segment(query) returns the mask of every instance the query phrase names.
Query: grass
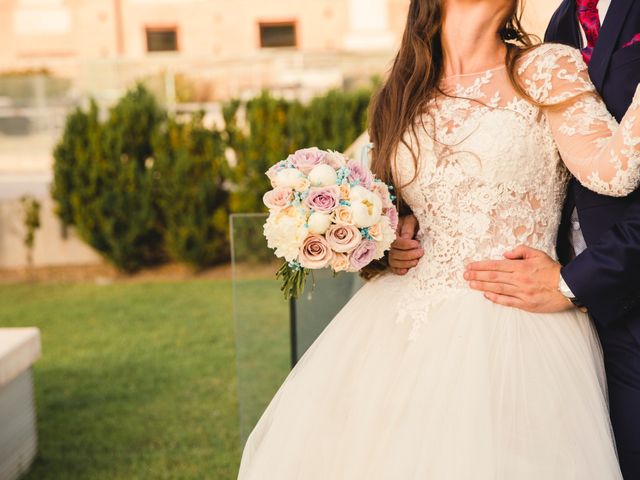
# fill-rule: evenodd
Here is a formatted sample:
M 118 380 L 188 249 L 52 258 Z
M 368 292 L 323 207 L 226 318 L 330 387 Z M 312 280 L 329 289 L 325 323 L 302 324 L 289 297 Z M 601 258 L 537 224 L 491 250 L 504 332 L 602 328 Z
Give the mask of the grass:
M 208 479 L 223 480 L 236 478 L 240 454 L 240 444 L 231 283 L 226 281 L 206 280 L 189 280 L 184 282 L 116 283 L 105 286 L 89 284 L 42 284 L 0 285 L 0 326 L 38 326 L 42 333 L 43 357 L 34 365 L 39 437 L 39 454 L 27 479 Z M 246 282 L 247 291 L 255 294 L 243 299 L 240 311 L 255 314 L 258 301 L 268 335 L 262 336 L 260 354 L 276 366 L 260 398 L 269 398 L 287 370 L 286 333 L 282 326 L 286 309 L 278 295 L 264 297 L 264 279 Z M 247 361 L 248 369 L 265 368 L 265 363 Z M 248 409 L 262 408 L 262 400 Z

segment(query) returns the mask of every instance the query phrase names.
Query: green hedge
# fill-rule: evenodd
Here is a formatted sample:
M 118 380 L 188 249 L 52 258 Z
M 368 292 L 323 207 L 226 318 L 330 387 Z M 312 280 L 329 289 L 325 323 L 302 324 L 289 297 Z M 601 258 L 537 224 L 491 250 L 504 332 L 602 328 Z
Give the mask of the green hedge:
M 110 112 L 105 122 L 100 120 L 97 106 L 93 102 L 87 111 L 79 109 L 69 114 L 63 135 L 54 152 L 54 182 L 52 190 L 59 216 L 65 225 L 74 225 L 83 239 L 122 271 L 131 271 L 172 259 L 201 269 L 228 260 L 228 216 L 230 212 L 240 213 L 266 211 L 261 196 L 271 188 L 265 173 L 269 167 L 297 149 L 312 146 L 342 151 L 351 144 L 366 127 L 370 89 L 351 92 L 331 91 L 307 104 L 275 98 L 267 92 L 245 103 L 235 100 L 223 105 L 224 131 L 205 127 L 202 114 L 195 114 L 187 121 L 170 118 L 145 87 L 138 86 L 126 94 Z M 261 232 L 256 232 L 252 241 L 262 242 Z M 228 161 L 229 151 L 235 159 Z
M 165 246 L 171 257 L 198 269 L 227 260 L 229 249 L 228 219 L 229 213 L 229 193 L 223 184 L 230 174 L 225 154 L 225 143 L 220 132 L 209 130 L 203 126 L 202 115 L 195 115 L 188 124 L 180 124 L 172 118 L 154 140 L 155 168 L 159 194 L 158 199 L 165 223 Z
M 82 238 L 122 271 L 134 271 L 144 266 L 156 264 L 164 260 L 162 217 L 156 203 L 153 179 L 149 159 L 152 154 L 150 138 L 163 120 L 164 115 L 152 96 L 141 86 L 126 94 L 110 112 L 106 122 L 100 122 L 97 105 L 92 104 L 87 112 L 77 110 L 68 118 L 62 140 L 55 150 L 53 197 L 57 201 L 60 217 L 65 224 L 74 225 Z

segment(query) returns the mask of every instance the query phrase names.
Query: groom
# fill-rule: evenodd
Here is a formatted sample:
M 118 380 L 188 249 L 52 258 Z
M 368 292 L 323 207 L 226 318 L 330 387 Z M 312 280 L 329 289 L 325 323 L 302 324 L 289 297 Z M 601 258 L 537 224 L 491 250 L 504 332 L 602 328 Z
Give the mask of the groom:
M 573 179 L 570 184 L 558 236 L 557 252 L 563 266 L 540 251 L 524 246 L 505 253 L 505 260 L 476 262 L 469 265 L 465 275 L 472 288 L 484 292 L 487 298 L 496 303 L 533 312 L 553 312 L 576 307 L 589 312 L 596 326 L 602 344 L 608 381 L 611 420 L 615 432 L 622 472 L 626 480 L 640 480 L 640 190 L 624 198 L 607 197 L 591 192 Z M 581 49 L 592 80 L 613 115 L 620 121 L 630 104 L 637 85 L 640 81 L 640 0 L 564 0 L 551 19 L 544 41 L 562 43 Z M 415 265 L 424 252 L 413 238 L 417 229 L 415 216 L 402 218 L 400 237 L 394 244 L 389 257 L 390 268 L 396 273 L 402 275 Z

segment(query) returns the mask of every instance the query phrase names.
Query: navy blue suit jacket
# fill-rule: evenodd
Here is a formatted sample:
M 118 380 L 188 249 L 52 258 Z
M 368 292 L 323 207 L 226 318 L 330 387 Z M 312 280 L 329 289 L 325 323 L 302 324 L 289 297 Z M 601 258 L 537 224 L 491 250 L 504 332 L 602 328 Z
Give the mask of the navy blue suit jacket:
M 594 193 L 582 186 L 574 179 L 570 184 L 558 238 L 558 255 L 565 265 L 562 270 L 563 277 L 580 302 L 588 308 L 595 321 L 603 325 L 622 323 L 627 326 L 632 335 L 640 342 L 640 190 L 624 198 L 613 198 Z M 637 85 L 640 81 L 640 43 L 624 47 L 640 30 L 640 0 L 613 0 L 603 23 L 589 66 L 589 74 L 611 113 L 620 121 L 631 103 Z M 545 36 L 545 41 L 561 43 L 580 48 L 581 36 L 576 17 L 575 0 L 564 0 L 551 20 Z M 588 249 L 570 262 L 571 248 L 569 241 L 570 214 L 576 207 Z

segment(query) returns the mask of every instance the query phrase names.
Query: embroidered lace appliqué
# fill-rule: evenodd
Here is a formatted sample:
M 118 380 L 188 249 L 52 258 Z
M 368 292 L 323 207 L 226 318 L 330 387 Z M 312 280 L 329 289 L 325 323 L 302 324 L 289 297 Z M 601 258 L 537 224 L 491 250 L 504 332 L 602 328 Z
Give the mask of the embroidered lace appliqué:
M 404 190 L 403 196 L 421 224 L 418 237 L 426 252 L 417 267 L 409 271 L 398 321 L 413 321 L 412 337 L 416 335 L 434 303 L 468 287 L 462 276 L 467 261 L 503 258 L 504 253 L 522 243 L 541 250 L 554 257 L 557 231 L 568 180 L 571 173 L 588 188 L 605 195 L 627 195 L 635 189 L 640 181 L 640 122 L 635 122 L 640 106 L 640 95 L 637 91 L 632 107 L 619 128 L 594 90 L 581 55 L 577 50 L 562 45 L 543 45 L 525 55 L 517 69 L 527 93 L 544 107 L 537 106 L 519 96 L 510 83 L 505 69 L 488 71 L 478 75 L 446 79 L 442 87 L 453 96 L 441 96 L 430 103 L 428 111 L 417 119 L 418 134 L 405 134 L 405 140 L 419 156 L 417 177 Z M 415 176 L 414 160 L 408 148 L 402 144 L 398 148 L 395 173 L 396 179 L 402 186 Z

